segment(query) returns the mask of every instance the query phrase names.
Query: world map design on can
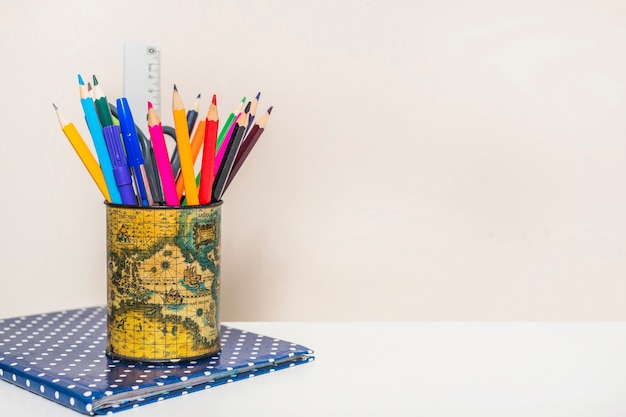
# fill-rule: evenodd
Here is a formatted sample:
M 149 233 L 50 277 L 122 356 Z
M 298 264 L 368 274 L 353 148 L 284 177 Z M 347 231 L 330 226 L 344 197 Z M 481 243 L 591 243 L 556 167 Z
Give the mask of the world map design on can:
M 220 251 L 221 202 L 210 205 L 174 207 L 136 207 L 106 204 L 107 242 L 107 354 L 114 358 L 144 362 L 164 362 L 195 359 L 215 354 L 220 350 L 219 333 Z

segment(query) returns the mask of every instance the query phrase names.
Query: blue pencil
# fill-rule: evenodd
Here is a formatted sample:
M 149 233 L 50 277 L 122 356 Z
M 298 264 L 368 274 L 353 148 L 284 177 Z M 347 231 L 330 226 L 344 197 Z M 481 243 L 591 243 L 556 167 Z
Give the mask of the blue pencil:
M 105 141 L 101 124 L 99 120 L 94 102 L 87 89 L 81 76 L 78 75 L 80 94 L 80 98 L 87 125 L 95 147 L 98 158 L 111 199 L 111 203 L 122 204 L 121 196 L 117 187 L 114 176 L 111 162 Z

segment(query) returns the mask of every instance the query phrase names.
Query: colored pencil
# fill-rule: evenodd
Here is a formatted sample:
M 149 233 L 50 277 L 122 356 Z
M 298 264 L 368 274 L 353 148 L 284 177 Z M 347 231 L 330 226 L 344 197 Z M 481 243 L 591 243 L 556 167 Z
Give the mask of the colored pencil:
M 194 169 L 190 145 L 189 134 L 185 109 L 181 98 L 176 86 L 174 86 L 172 105 L 172 109 L 176 134 L 177 147 L 180 155 L 181 170 L 183 178 L 187 205 L 198 205 L 198 193 L 195 180 Z
M 88 93 L 92 99 L 93 100 L 95 101 L 95 93 L 90 82 L 88 82 L 87 85 L 87 89 Z
M 216 176 L 224 158 L 230 142 L 234 136 L 236 132 L 237 124 L 240 120 L 242 113 L 239 113 L 235 118 L 233 123 L 228 130 L 225 139 L 216 151 L 214 166 L 214 177 Z
M 177 195 L 174 182 L 174 178 L 165 141 L 161 122 L 153 107 L 152 103 L 148 101 L 148 127 L 156 162 L 164 193 L 165 203 L 169 206 L 177 206 L 181 204 Z
M 231 171 L 235 158 L 240 146 L 245 131 L 247 126 L 247 117 L 239 117 L 235 125 L 235 129 L 232 137 L 227 146 L 224 158 L 215 177 L 212 192 L 212 201 L 215 202 L 220 201 L 225 189 L 226 181 Z
M 54 108 L 62 130 L 97 186 L 107 202 L 111 202 L 111 198 L 107 187 L 106 182 L 99 164 L 87 146 L 74 124 L 65 120 L 57 106 L 53 103 Z
M 219 118 L 217 109 L 216 96 L 213 94 L 213 99 L 208 111 L 205 122 L 205 130 L 202 163 L 199 191 L 199 204 L 207 204 L 211 203 L 213 182 L 214 178 L 213 169 L 215 158 L 215 150 L 218 133 Z
M 233 167 L 227 180 L 224 189 L 224 193 L 245 161 L 264 131 L 269 117 L 273 109 L 272 105 L 259 119 L 249 131 L 248 135 L 241 145 L 234 162 Z
M 219 135 L 216 146 L 216 152 L 218 151 L 226 137 L 231 138 L 228 134 L 232 127 L 238 114 L 242 113 L 244 103 L 246 102 L 246 97 L 243 97 L 234 110 L 230 113 L 225 122 Z
M 199 110 L 200 104 L 201 94 L 198 94 L 191 107 L 187 112 L 186 117 L 187 119 L 188 129 L 190 133 L 193 132 L 197 118 Z
M 204 141 L 205 131 L 205 120 L 200 120 L 195 130 L 192 138 L 190 147 L 191 147 L 192 158 L 194 165 L 200 153 L 201 148 Z M 181 198 L 184 190 L 184 183 L 182 175 L 178 175 L 176 179 L 176 191 L 179 199 Z M 198 184 L 197 180 L 195 184 Z
M 250 130 L 253 126 L 253 122 L 255 118 L 256 113 L 259 100 L 261 92 L 258 92 L 254 99 L 251 102 L 251 104 L 248 115 L 248 126 L 247 124 L 246 132 L 244 132 L 244 141 L 246 140 L 248 136 L 247 136 Z
M 114 124 L 111 112 L 109 106 L 108 100 L 101 87 L 95 75 L 92 76 L 93 79 L 94 93 L 95 100 L 94 101 L 99 118 L 103 128 L 110 125 Z
M 188 131 L 190 135 L 193 131 L 197 117 L 201 95 L 199 93 L 194 102 L 191 110 L 187 111 L 186 116 Z M 180 178 L 180 158 L 177 147 L 174 147 L 170 160 L 172 168 L 176 179 Z M 202 138 L 199 142 L 202 143 Z
M 112 203 L 117 204 L 121 203 L 121 196 L 115 182 L 114 176 L 110 159 L 106 146 L 102 128 L 96 112 L 95 105 L 92 98 L 89 94 L 82 77 L 78 75 L 80 99 L 88 128 L 93 141 L 100 166 L 102 170 Z

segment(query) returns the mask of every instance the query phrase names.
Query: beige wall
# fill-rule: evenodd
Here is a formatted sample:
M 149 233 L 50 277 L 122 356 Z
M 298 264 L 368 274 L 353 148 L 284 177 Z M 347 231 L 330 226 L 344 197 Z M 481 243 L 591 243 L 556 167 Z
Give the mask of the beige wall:
M 626 320 L 626 92 L 626 12 L 620 2 L 535 0 L 523 1 L 255 1 L 243 2 L 187 1 L 79 1 L 5 2 L 0 7 L 0 112 L 4 134 L 0 144 L 0 191 L 2 195 L 0 285 L 0 317 L 105 303 L 104 209 L 100 195 L 60 131 L 50 102 L 55 102 L 88 138 L 78 98 L 76 74 L 97 75 L 111 99 L 122 95 L 123 42 L 146 39 L 162 45 L 163 109 L 171 101 L 171 86 L 176 82 L 187 104 L 202 92 L 201 114 L 205 114 L 210 95 L 217 92 L 223 118 L 241 97 L 262 91 L 261 108 L 276 107 L 263 138 L 225 197 L 223 217 L 222 312 L 223 320 Z M 171 113 L 164 111 L 161 118 L 171 125 Z

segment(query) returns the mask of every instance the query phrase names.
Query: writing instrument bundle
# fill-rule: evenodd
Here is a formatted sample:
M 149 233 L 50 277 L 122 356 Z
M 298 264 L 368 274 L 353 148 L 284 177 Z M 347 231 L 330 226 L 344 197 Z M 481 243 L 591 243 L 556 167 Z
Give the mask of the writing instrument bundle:
M 216 98 L 214 94 L 205 118 L 198 120 L 201 94 L 197 96 L 191 109 L 187 111 L 175 84 L 173 91 L 172 108 L 174 127 L 163 126 L 151 102 L 146 102 L 146 109 L 131 109 L 125 97 L 117 98 L 114 106 L 109 102 L 95 76 L 87 85 L 79 74 L 80 100 L 87 124 L 96 152 L 94 157 L 74 124 L 65 120 L 57 106 L 53 104 L 63 131 L 108 203 L 142 206 L 171 206 L 208 204 L 220 201 L 228 187 L 264 131 L 273 106 L 256 119 L 256 114 L 260 93 L 247 103 L 245 96 L 220 127 Z M 148 131 L 147 135 L 136 126 L 135 119 L 147 117 Z M 175 144 L 169 151 L 164 136 L 175 139 Z M 201 168 L 197 174 L 194 165 L 202 152 Z

